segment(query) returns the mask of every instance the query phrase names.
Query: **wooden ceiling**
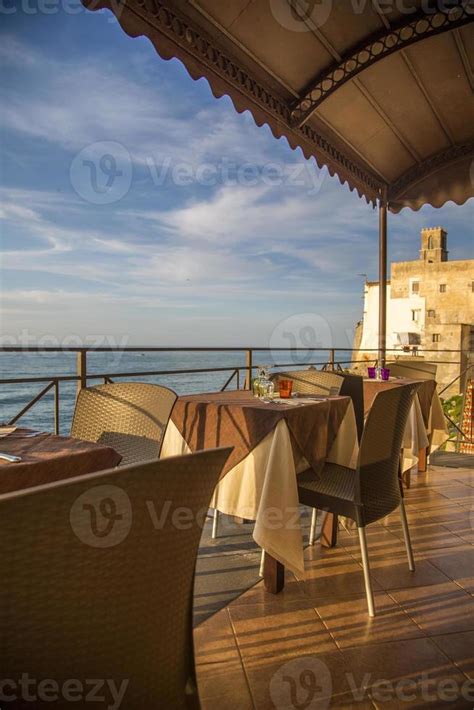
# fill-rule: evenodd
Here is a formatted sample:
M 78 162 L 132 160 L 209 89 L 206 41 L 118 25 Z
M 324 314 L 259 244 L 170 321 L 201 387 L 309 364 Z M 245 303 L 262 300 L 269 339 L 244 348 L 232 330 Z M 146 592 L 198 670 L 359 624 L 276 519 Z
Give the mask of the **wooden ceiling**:
M 418 210 L 424 203 L 439 207 L 450 199 L 460 205 L 474 195 L 474 24 L 474 3 L 427 0 L 396 1 L 354 0 L 130 0 L 82 0 L 91 10 L 110 8 L 130 36 L 146 35 L 163 58 L 179 57 L 193 78 L 206 77 L 215 96 L 230 95 L 237 111 L 251 110 L 257 125 L 268 124 L 276 137 L 285 136 L 293 148 L 300 147 L 306 157 L 311 156 L 372 203 L 387 193 L 391 211 L 398 212 L 404 205 Z

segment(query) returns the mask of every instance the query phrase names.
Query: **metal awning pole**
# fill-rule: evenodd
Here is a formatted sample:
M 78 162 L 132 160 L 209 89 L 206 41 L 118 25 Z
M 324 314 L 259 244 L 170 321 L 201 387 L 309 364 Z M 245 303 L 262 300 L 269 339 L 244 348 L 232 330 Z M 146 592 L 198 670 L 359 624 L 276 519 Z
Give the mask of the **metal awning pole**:
M 387 314 L 387 191 L 384 187 L 379 200 L 379 308 L 378 341 L 378 364 L 381 368 L 385 366 L 386 349 L 386 338 L 387 324 L 386 320 Z

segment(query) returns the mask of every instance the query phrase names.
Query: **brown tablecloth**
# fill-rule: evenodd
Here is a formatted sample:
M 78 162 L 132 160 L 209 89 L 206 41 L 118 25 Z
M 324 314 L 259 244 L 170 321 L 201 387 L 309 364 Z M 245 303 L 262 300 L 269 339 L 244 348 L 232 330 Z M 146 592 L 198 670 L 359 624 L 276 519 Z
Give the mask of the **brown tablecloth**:
M 171 419 L 192 451 L 224 446 L 233 446 L 234 450 L 227 462 L 223 473 L 228 472 L 246 457 L 276 426 L 282 418 L 286 421 L 295 453 L 304 456 L 315 472 L 322 466 L 333 443 L 351 401 L 350 397 L 334 397 L 317 401 L 311 401 L 301 398 L 284 403 L 263 403 L 247 391 L 228 392 L 192 395 L 179 397 L 172 412 Z
M 28 429 L 18 429 L 11 434 L 0 438 L 0 452 L 22 457 L 22 461 L 18 463 L 10 463 L 0 458 L 0 494 L 6 493 L 98 471 L 114 467 L 120 463 L 121 457 L 113 448 L 106 446 L 69 437 L 62 437 L 49 434 L 42 434 L 33 438 L 27 438 L 23 435 L 30 433 Z
M 364 408 L 366 416 L 370 409 L 376 394 L 382 390 L 413 383 L 417 383 L 419 386 L 417 392 L 424 423 L 426 428 L 428 427 L 433 396 L 436 388 L 436 384 L 435 380 L 416 380 L 405 378 L 393 378 L 388 381 L 372 380 L 368 379 L 364 381 Z

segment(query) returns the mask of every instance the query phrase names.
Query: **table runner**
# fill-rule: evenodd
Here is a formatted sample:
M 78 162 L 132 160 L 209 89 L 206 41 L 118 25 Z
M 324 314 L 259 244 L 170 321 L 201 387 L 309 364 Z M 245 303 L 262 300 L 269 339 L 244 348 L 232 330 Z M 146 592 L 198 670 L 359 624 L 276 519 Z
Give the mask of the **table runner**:
M 0 459 L 0 494 L 36 486 L 117 466 L 122 458 L 112 447 L 68 437 L 62 437 L 46 433 L 30 438 L 24 436 L 32 430 L 18 429 L 13 433 L 0 439 L 0 452 L 22 457 L 22 461 L 18 463 L 10 463 Z
M 304 398 L 283 403 L 265 403 L 256 398 L 248 391 L 227 392 L 193 395 L 179 397 L 172 412 L 171 419 L 192 451 L 223 446 L 233 446 L 234 450 L 226 464 L 223 475 L 240 463 L 284 418 L 288 427 L 295 456 L 304 456 L 311 468 L 316 472 L 321 468 L 331 447 L 351 401 L 349 397 L 332 397 L 317 401 Z

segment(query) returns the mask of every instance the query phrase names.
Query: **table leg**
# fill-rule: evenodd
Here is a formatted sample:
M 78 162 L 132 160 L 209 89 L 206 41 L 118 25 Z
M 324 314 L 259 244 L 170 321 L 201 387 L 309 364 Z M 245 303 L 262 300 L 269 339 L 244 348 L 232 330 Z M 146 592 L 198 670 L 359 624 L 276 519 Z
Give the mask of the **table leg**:
M 283 564 L 278 561 L 267 552 L 265 552 L 264 563 L 264 584 L 267 591 L 273 594 L 277 594 L 283 590 L 285 583 L 285 568 Z
M 419 457 L 418 466 L 418 470 L 421 474 L 427 471 L 427 449 L 423 448 L 419 450 L 418 459 Z
M 321 534 L 320 543 L 322 547 L 333 547 L 337 545 L 338 520 L 338 516 L 332 513 L 328 512 L 325 517 L 322 527 Z

